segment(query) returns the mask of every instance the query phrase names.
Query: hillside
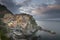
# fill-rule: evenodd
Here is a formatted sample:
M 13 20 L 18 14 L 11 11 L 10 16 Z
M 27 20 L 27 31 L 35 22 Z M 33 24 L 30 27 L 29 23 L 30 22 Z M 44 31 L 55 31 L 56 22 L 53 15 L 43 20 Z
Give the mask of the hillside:
M 4 6 L 0 4 L 0 18 L 4 16 L 4 14 L 10 13 L 11 14 L 13 13 L 11 12 Z
M 3 22 L 2 21 L 1 19 L 0 21 L 0 40 L 8 40 L 10 39 L 6 37 L 6 33 L 7 31 L 6 27 L 5 27 Z M 8 13 L 8 14 L 12 14 L 5 6 L 1 5 L 0 6 L 0 18 L 3 18 L 4 15 Z

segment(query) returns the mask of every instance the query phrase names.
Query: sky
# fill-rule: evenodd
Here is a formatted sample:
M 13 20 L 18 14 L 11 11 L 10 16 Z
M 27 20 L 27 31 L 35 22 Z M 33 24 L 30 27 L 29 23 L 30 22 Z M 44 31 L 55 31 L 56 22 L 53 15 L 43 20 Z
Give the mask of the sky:
M 14 14 L 26 13 L 29 14 L 33 15 L 36 20 L 38 19 L 41 20 L 46 20 L 47 19 L 54 20 L 52 19 L 57 20 L 55 19 L 60 20 L 60 0 L 0 0 L 0 4 L 4 5 Z M 38 18 L 37 19 L 37 17 L 38 17 Z

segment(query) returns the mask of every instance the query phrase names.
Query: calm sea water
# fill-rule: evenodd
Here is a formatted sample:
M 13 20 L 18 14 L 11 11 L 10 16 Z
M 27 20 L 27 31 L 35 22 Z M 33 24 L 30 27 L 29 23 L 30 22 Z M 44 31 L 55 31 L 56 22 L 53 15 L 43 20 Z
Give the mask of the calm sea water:
M 49 30 L 55 31 L 56 33 L 56 35 L 54 36 L 46 32 L 38 32 L 38 34 L 40 34 L 42 38 L 42 40 L 60 40 L 60 21 L 37 21 L 37 24 L 43 28 Z

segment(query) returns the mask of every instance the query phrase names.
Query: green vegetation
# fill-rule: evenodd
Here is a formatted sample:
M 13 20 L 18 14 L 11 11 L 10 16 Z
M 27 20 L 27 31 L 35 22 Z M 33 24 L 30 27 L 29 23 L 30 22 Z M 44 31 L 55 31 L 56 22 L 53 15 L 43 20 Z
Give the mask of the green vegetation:
M 0 20 L 0 40 L 8 40 L 10 39 L 6 36 L 7 30 L 6 26 L 5 28 L 5 23 L 3 23 L 1 19 Z M 3 12 L 8 9 L 5 9 L 7 8 L 1 5 L 0 6 L 0 17 L 1 18 L 3 18 L 4 14 L 5 13 L 1 13 L 2 12 Z
M 4 23 L 0 20 L 0 39 L 3 40 L 8 40 L 10 39 L 6 36 L 7 30 L 7 28 L 6 28 Z
M 6 7 L 5 7 L 1 5 L 0 6 L 0 11 L 7 10 Z

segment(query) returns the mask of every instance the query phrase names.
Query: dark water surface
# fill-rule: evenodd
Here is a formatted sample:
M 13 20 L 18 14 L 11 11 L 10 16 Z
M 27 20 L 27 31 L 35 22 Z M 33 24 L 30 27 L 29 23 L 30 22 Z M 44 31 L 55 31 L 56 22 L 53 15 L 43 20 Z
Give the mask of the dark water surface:
M 56 35 L 55 36 L 48 34 L 50 33 L 42 32 L 37 33 L 40 34 L 42 38 L 42 40 L 60 40 L 60 21 L 37 21 L 38 25 L 39 25 L 43 28 L 49 30 L 55 31 L 56 33 Z

